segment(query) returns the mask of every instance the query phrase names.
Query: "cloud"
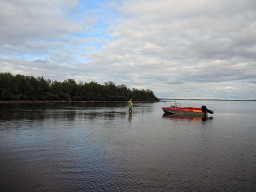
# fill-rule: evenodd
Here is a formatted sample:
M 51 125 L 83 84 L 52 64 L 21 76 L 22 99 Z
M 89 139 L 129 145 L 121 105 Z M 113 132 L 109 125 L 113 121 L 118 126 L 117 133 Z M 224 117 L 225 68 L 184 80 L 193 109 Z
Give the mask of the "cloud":
M 25 1 L 27 0 L 19 1 L 14 0 L 12 1 L 1 1 L 0 14 L 0 66 L 1 72 L 10 72 L 16 74 L 18 73 L 27 75 L 42 76 L 58 80 L 63 80 L 67 78 L 75 78 L 90 67 L 85 67 L 79 68 L 81 61 L 86 62 L 86 57 L 88 53 L 95 51 L 100 44 L 105 43 L 96 37 L 90 37 L 89 33 L 96 21 L 95 15 L 91 15 L 87 14 L 87 8 L 80 8 L 79 2 L 75 0 L 65 0 Z
M 176 92 L 169 87 L 175 84 L 187 91 L 179 94 L 189 98 L 191 94 L 200 96 L 205 95 L 211 90 L 204 88 L 204 86 L 209 87 L 226 97 L 224 92 L 220 93 L 221 89 L 218 88 L 218 84 L 222 86 L 226 83 L 231 83 L 233 87 L 239 87 L 241 80 L 248 82 L 255 81 L 256 67 L 255 41 L 256 39 L 254 27 L 256 23 L 254 10 L 256 7 L 255 1 L 220 1 L 218 0 L 204 1 L 197 0 L 188 2 L 184 0 L 176 1 L 163 0 L 155 1 L 146 1 L 140 0 L 133 1 L 129 0 L 122 3 L 119 7 L 123 20 L 120 24 L 112 28 L 113 41 L 110 42 L 98 52 L 92 55 L 90 59 L 93 61 L 95 66 L 99 65 L 99 70 L 108 77 L 112 76 L 116 77 L 121 74 L 119 79 L 130 82 L 131 86 L 142 85 L 153 90 L 157 90 L 158 95 L 165 95 L 168 91 L 172 92 Z M 105 68 L 101 68 L 102 64 Z
M 255 98 L 256 94 L 256 35 L 255 31 L 256 25 L 256 2 L 252 0 L 241 0 L 233 1 L 211 0 L 207 1 L 199 0 L 188 1 L 184 0 L 175 1 L 171 0 L 141 0 L 103 1 L 97 2 L 68 0 L 42 1 L 17 1 L 1 1 L 0 14 L 0 64 L 2 72 L 12 72 L 36 76 L 39 74 L 54 79 L 61 80 L 72 78 L 78 81 L 96 81 L 100 83 L 111 81 L 130 87 L 152 89 L 158 97 L 192 98 Z
M 71 33 L 78 33 L 82 31 L 82 27 L 75 23 L 69 20 L 67 20 L 64 9 L 68 8 L 70 6 L 72 7 L 77 5 L 77 1 L 52 1 L 48 0 L 44 1 L 18 1 L 15 0 L 11 1 L 1 1 L 0 14 L 0 28 L 1 26 L 0 43 L 17 44 L 37 39 L 54 40 L 64 38 Z

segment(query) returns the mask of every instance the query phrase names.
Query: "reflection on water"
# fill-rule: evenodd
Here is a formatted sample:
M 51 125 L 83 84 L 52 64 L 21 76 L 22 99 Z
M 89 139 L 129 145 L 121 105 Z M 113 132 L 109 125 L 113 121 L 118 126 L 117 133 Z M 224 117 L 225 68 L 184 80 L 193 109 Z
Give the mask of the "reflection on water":
M 212 120 L 214 118 L 211 116 L 201 117 L 190 115 L 191 116 L 186 115 L 182 115 L 170 114 L 163 114 L 163 118 L 168 118 L 172 120 L 177 120 L 192 121 L 203 121 L 203 122 L 208 120 Z
M 162 103 L 134 103 L 133 113 L 129 115 L 127 103 L 92 103 L 24 104 L 0 105 L 0 191 L 255 191 L 256 185 L 256 156 L 255 143 L 256 134 L 255 125 L 256 103 L 237 103 L 209 102 L 204 104 L 215 110 L 214 118 L 205 119 L 192 117 L 164 116 L 161 108 L 166 104 Z M 197 106 L 203 105 L 194 101 L 183 101 L 185 106 L 189 102 L 193 102 Z M 239 113 L 239 111 L 246 111 L 246 113 Z
M 131 122 L 132 120 L 132 115 L 133 114 L 129 113 L 128 121 Z
M 107 105 L 103 103 L 98 107 L 99 104 L 94 104 L 88 103 L 80 105 L 76 103 L 62 104 L 17 104 L 13 105 L 13 104 L 0 105 L 0 111 L 1 115 L 0 120 L 4 121 L 21 120 L 39 120 L 43 121 L 47 119 L 65 119 L 73 122 L 77 118 L 87 118 L 92 120 L 99 117 L 103 117 L 106 119 L 112 119 L 116 116 L 125 116 L 127 112 L 119 107 L 114 109 L 114 104 Z M 118 104 L 124 108 L 124 105 Z

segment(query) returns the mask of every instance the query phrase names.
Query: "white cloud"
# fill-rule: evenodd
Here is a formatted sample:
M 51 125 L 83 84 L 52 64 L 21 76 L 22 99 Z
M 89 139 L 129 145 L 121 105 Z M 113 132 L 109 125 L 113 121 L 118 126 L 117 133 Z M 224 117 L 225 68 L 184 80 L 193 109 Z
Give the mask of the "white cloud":
M 213 97 L 227 97 L 226 93 L 219 89 L 217 85 L 224 86 L 223 83 L 232 84 L 228 87 L 239 87 L 241 92 L 245 89 L 240 85 L 239 81 L 244 80 L 248 82 L 252 81 L 255 82 L 255 77 L 251 74 L 256 74 L 255 35 L 253 26 L 256 24 L 254 8 L 256 8 L 254 1 L 224 1 L 215 0 L 207 1 L 187 1 L 183 0 L 177 1 L 161 0 L 157 1 L 129 0 L 120 5 L 119 9 L 124 18 L 123 22 L 112 28 L 113 41 L 108 43 L 100 52 L 92 55 L 91 59 L 95 65 L 104 66 L 104 68 L 98 68 L 105 76 L 118 76 L 117 73 L 122 74 L 121 80 L 132 80 L 129 85 L 134 86 L 139 85 L 156 91 L 159 96 L 168 94 L 168 92 L 172 92 L 173 97 L 179 96 L 188 97 L 192 95 L 203 97 L 210 94 L 206 92 L 217 92 L 221 95 L 212 94 Z M 178 92 L 169 87 L 182 88 L 182 92 L 176 95 L 174 94 Z M 237 94 L 233 97 L 239 96 L 244 97 L 244 94 Z M 214 91 L 209 90 L 207 87 L 211 87 Z
M 219 0 L 195 0 L 191 1 L 183 0 L 176 1 L 172 0 L 124 0 L 99 6 L 88 10 L 89 4 L 85 3 L 86 7 L 81 8 L 82 2 L 68 0 L 62 1 L 58 0 L 54 1 L 16 1 L 1 1 L 0 14 L 0 57 L 0 63 L 1 71 L 19 73 L 36 76 L 40 74 L 53 79 L 63 80 L 72 77 L 78 81 L 89 81 L 93 80 L 101 83 L 112 81 L 118 84 L 124 84 L 130 87 L 151 89 L 160 97 L 191 98 L 205 98 L 209 97 L 218 98 L 256 98 L 256 37 L 255 33 L 256 23 L 256 2 L 252 0 L 223 1 Z M 118 10 L 118 14 L 109 14 L 114 9 Z
M 0 36 L 0 43 L 19 44 L 29 40 L 43 39 L 48 40 L 54 40 L 64 38 L 71 33 L 78 33 L 82 31 L 82 27 L 79 25 L 68 20 L 67 19 L 64 10 L 77 5 L 77 1 L 52 1 L 48 0 L 42 1 L 37 0 L 35 1 L 20 1 L 16 0 L 8 1 L 1 0 L 0 13 L 0 27 L 1 31 Z

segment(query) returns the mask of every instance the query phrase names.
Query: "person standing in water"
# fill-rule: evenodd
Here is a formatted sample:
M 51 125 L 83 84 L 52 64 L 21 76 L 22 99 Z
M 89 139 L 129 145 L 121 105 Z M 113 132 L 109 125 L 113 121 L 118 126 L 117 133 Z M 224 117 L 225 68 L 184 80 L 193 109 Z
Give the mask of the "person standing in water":
M 132 105 L 132 100 L 131 98 L 128 102 L 129 108 L 129 113 L 131 114 L 132 113 L 133 103 Z

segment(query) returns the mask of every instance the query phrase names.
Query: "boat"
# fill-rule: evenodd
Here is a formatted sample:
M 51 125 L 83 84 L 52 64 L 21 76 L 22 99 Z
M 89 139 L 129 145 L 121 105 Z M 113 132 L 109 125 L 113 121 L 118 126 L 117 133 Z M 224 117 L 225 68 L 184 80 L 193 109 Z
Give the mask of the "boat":
M 207 109 L 207 107 L 205 106 L 200 107 L 202 108 L 188 107 L 179 107 L 176 105 L 174 106 L 166 107 L 162 107 L 163 110 L 165 114 L 172 115 L 170 114 L 181 115 L 198 116 L 205 117 L 209 114 L 208 113 L 212 114 L 215 113 L 211 110 Z

